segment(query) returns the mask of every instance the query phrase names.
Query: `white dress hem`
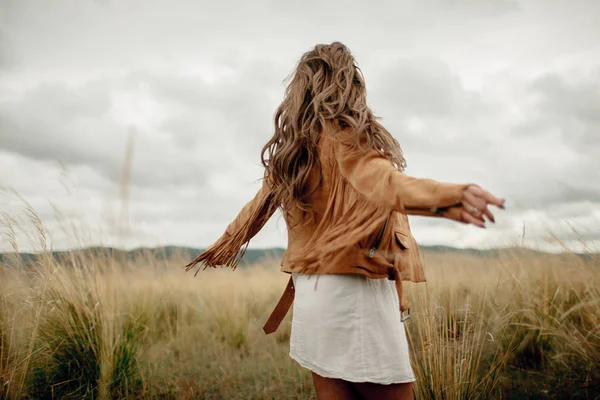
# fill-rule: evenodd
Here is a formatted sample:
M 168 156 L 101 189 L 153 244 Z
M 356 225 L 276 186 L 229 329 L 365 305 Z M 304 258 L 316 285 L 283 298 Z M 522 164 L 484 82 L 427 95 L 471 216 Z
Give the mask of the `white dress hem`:
M 416 377 L 404 378 L 385 378 L 381 377 L 377 379 L 346 375 L 342 374 L 336 374 L 311 362 L 306 361 L 291 352 L 288 355 L 301 366 L 325 378 L 340 379 L 350 382 L 357 383 L 370 383 L 386 385 L 396 384 L 411 383 L 416 381 Z

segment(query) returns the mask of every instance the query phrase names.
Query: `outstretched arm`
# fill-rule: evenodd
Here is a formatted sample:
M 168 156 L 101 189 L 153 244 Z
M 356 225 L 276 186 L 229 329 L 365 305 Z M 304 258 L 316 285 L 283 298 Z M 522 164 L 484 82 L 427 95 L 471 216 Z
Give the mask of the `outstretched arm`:
M 188 271 L 198 264 L 203 263 L 207 266 L 213 267 L 222 266 L 228 266 L 235 269 L 239 263 L 245 252 L 249 242 L 262 228 L 278 207 L 273 200 L 272 194 L 265 179 L 263 179 L 263 183 L 261 188 L 256 194 L 253 199 L 244 206 L 237 216 L 227 227 L 223 235 L 203 253 L 192 262 L 186 266 L 186 270 Z
M 489 203 L 502 207 L 504 202 L 476 185 L 444 183 L 429 179 L 421 179 L 408 176 L 401 172 L 385 157 L 374 149 L 364 150 L 355 144 L 349 131 L 338 132 L 337 138 L 330 138 L 335 141 L 334 148 L 337 163 L 341 173 L 355 189 L 372 202 L 406 214 L 430 216 L 439 216 L 465 223 L 471 223 L 483 227 L 484 221 L 483 214 L 493 221 L 493 216 L 487 207 Z

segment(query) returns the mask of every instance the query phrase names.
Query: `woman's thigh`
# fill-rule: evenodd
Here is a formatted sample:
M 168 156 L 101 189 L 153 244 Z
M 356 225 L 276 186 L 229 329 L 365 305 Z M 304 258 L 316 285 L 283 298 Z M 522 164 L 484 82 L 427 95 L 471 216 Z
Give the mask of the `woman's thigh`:
M 353 387 L 351 383 L 340 379 L 325 378 L 313 372 L 312 375 L 315 388 L 318 400 L 358 400 L 363 399 Z
M 356 391 L 360 394 L 362 399 L 369 400 L 413 400 L 414 398 L 412 387 L 412 383 L 405 383 L 385 385 L 372 383 L 354 383 L 352 384 Z
M 385 385 L 370 383 L 354 383 L 338 379 L 326 378 L 312 372 L 313 380 L 318 400 L 413 400 L 414 397 L 411 383 Z

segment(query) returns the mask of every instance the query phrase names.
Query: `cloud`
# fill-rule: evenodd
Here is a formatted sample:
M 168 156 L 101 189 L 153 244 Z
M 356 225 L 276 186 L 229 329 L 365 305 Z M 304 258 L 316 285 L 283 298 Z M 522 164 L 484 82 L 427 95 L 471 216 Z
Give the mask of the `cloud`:
M 416 234 L 438 244 L 453 243 L 458 246 L 475 246 L 479 243 L 511 244 L 518 238 L 522 223 L 533 226 L 531 244 L 538 238 L 552 233 L 566 240 L 576 240 L 566 220 L 581 228 L 577 233 L 588 241 L 600 239 L 600 233 L 587 221 L 598 221 L 597 212 L 600 208 L 600 156 L 598 128 L 600 79 L 596 72 L 574 80 L 576 69 L 560 73 L 543 74 L 531 80 L 516 76 L 502 76 L 501 83 L 510 85 L 508 93 L 492 85 L 468 90 L 460 77 L 440 60 L 401 60 L 390 66 L 387 74 L 382 74 L 375 83 L 374 98 L 384 122 L 403 145 L 408 162 L 407 173 L 417 176 L 432 177 L 444 181 L 477 183 L 496 194 L 509 200 L 508 211 L 496 214 L 499 222 L 491 233 L 474 231 L 468 227 L 450 226 L 444 221 L 416 219 L 413 225 Z
M 536 122 L 541 129 L 556 127 L 560 132 L 566 144 L 580 150 L 588 151 L 593 150 L 596 155 L 600 149 L 600 99 L 600 69 L 588 76 L 569 79 L 557 74 L 550 74 L 542 76 L 531 83 L 530 87 L 537 100 L 536 108 L 538 112 Z
M 553 73 L 540 76 L 527 85 L 531 101 L 527 110 L 529 118 L 514 127 L 513 133 L 516 143 L 522 142 L 526 153 L 522 155 L 528 159 L 526 176 L 531 174 L 537 182 L 546 183 L 540 190 L 534 193 L 530 190 L 524 194 L 523 200 L 531 206 L 542 206 L 576 202 L 584 199 L 595 202 L 600 202 L 600 187 L 597 183 L 600 179 L 600 138 L 598 134 L 600 127 L 600 86 L 600 73 L 596 72 L 588 76 L 575 79 Z M 571 76 L 578 76 L 573 70 Z
M 105 226 L 102 236 L 105 244 L 118 240 L 120 245 L 134 246 L 143 243 L 151 245 L 170 243 L 203 246 L 222 233 L 224 227 L 257 189 L 260 175 L 259 150 L 270 134 L 273 107 L 254 100 L 273 97 L 275 90 L 266 86 L 265 73 L 268 67 L 259 62 L 221 81 L 206 82 L 199 76 L 132 72 L 120 77 L 94 80 L 81 85 L 70 85 L 63 83 L 42 84 L 0 101 L 1 141 L 0 163 L 9 174 L 0 178 L 0 186 L 14 189 L 28 199 L 55 235 L 58 247 L 77 245 L 60 227 L 66 224 L 87 227 Z M 134 137 L 129 206 L 131 226 L 127 237 L 121 237 L 121 201 L 119 188 L 129 128 L 138 126 Z M 11 210 L 16 213 L 23 206 L 18 199 L 11 199 Z M 65 209 L 57 222 L 54 205 Z M 272 233 L 280 232 L 275 221 L 269 225 Z M 73 187 L 65 193 L 64 180 L 70 180 Z
M 272 133 L 273 113 L 283 96 L 283 81 L 301 54 L 315 44 L 340 40 L 350 46 L 366 77 L 370 105 L 403 146 L 411 175 L 455 182 L 475 182 L 509 200 L 509 210 L 498 213 L 498 223 L 486 231 L 434 219 L 410 218 L 419 243 L 487 247 L 517 242 L 524 222 L 540 238 L 549 226 L 568 240 L 574 240 L 564 221 L 582 226 L 582 236 L 593 241 L 598 235 L 587 221 L 597 221 L 600 204 L 599 148 L 600 56 L 596 46 L 600 23 L 597 3 L 578 0 L 573 2 L 465 1 L 450 5 L 441 0 L 402 4 L 381 0 L 364 7 L 340 1 L 321 3 L 260 0 L 255 2 L 211 3 L 183 0 L 171 2 L 103 1 L 81 3 L 7 0 L 3 4 L 0 50 L 0 186 L 14 188 L 38 209 L 51 230 L 60 231 L 53 205 L 63 210 L 63 218 L 74 226 L 94 228 L 85 240 L 134 246 L 164 243 L 203 246 L 211 243 L 259 187 L 261 149 Z M 121 178 L 129 134 L 135 129 L 129 199 L 129 230 L 124 235 L 121 225 Z M 275 218 L 253 242 L 253 246 L 283 246 L 286 240 L 283 220 Z M 73 245 L 67 235 L 55 235 L 57 247 Z
M 74 88 L 64 83 L 42 84 L 0 103 L 0 137 L 4 151 L 11 151 L 36 160 L 61 161 L 68 165 L 87 165 L 97 169 L 107 178 L 118 182 L 130 130 L 136 127 L 132 184 L 139 186 L 165 186 L 181 184 L 204 185 L 210 171 L 220 170 L 243 173 L 248 170 L 244 165 L 251 159 L 258 163 L 259 143 L 266 140 L 270 134 L 273 104 L 255 101 L 255 97 L 272 98 L 274 90 L 264 84 L 264 72 L 262 67 L 251 67 L 229 81 L 207 84 L 198 77 L 188 77 L 176 75 L 129 74 L 122 78 L 96 80 Z
M 447 64 L 438 59 L 401 58 L 387 67 L 383 73 L 383 77 L 375 88 L 386 101 L 386 103 L 394 106 L 393 115 L 406 115 L 416 117 L 452 117 L 465 114 L 467 112 L 474 114 L 486 111 L 483 100 L 479 94 L 465 89 L 459 76 L 451 70 Z

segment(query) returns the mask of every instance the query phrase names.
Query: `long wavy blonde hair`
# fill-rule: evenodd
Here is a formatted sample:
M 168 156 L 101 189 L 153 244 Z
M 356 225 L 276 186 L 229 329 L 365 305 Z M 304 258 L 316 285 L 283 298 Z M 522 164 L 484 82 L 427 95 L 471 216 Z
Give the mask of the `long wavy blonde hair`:
M 312 210 L 306 200 L 316 188 L 308 188 L 308 181 L 312 168 L 316 166 L 320 169 L 317 151 L 317 144 L 322 128 L 328 124 L 340 129 L 351 127 L 354 134 L 356 146 L 360 142 L 363 147 L 375 149 L 389 159 L 400 170 L 404 170 L 406 165 L 399 143 L 377 120 L 366 101 L 366 87 L 362 73 L 348 48 L 340 42 L 335 42 L 329 45 L 319 44 L 302 56 L 295 69 L 290 76 L 284 99 L 276 111 L 274 119 L 275 130 L 273 136 L 262 149 L 261 159 L 272 190 L 272 199 L 276 204 L 280 204 L 286 215 L 294 207 L 300 208 L 304 216 Z

